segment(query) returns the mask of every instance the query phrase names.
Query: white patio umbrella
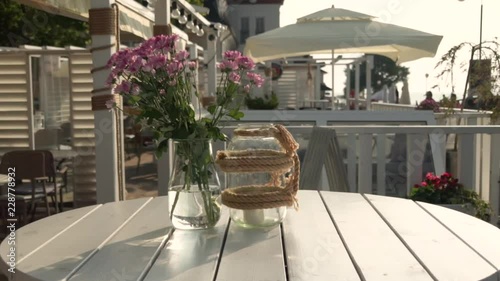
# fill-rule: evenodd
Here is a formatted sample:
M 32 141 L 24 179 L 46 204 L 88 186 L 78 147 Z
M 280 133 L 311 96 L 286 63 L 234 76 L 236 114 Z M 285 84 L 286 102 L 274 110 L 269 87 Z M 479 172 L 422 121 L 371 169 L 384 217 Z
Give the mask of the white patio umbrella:
M 244 53 L 256 61 L 265 61 L 280 58 L 310 54 L 323 54 L 331 52 L 333 61 L 335 53 L 355 53 L 376 54 L 386 56 L 399 63 L 410 61 L 425 57 L 433 57 L 443 37 L 395 25 L 374 21 L 372 16 L 348 10 L 332 7 L 297 19 L 297 23 L 276 29 L 247 38 L 245 46 Z M 332 87 L 333 83 L 333 66 L 332 68 Z
M 333 50 L 337 53 L 363 53 L 384 55 L 399 63 L 415 60 L 424 57 L 434 57 L 443 36 L 435 35 L 395 25 L 374 21 L 372 16 L 348 10 L 331 7 L 298 19 L 297 23 L 265 32 L 255 36 L 249 37 L 246 41 L 244 53 L 256 61 L 263 61 L 286 57 L 310 54 L 320 54 L 329 53 Z

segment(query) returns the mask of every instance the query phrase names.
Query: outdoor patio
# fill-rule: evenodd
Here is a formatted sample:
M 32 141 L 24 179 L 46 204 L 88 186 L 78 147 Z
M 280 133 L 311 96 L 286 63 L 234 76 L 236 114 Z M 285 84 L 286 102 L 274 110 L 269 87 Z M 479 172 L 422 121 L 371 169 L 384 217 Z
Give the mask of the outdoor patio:
M 18 193 L 4 192 L 2 204 L 11 204 L 12 199 L 27 211 L 28 202 L 39 202 L 33 220 L 25 224 L 28 212 L 10 213 L 4 210 L 0 232 L 1 268 L 5 274 L 13 268 L 6 253 L 15 252 L 16 280 L 108 280 L 112 278 L 138 280 L 229 280 L 235 276 L 256 280 L 408 280 L 466 280 L 499 280 L 500 246 L 496 243 L 500 226 L 500 124 L 489 111 L 441 107 L 440 113 L 411 106 L 407 78 L 394 80 L 381 99 L 372 100 L 377 65 L 375 56 L 383 56 L 394 65 L 436 56 L 443 37 L 379 20 L 370 15 L 333 6 L 301 17 L 293 24 L 265 31 L 263 18 L 237 18 L 233 27 L 212 20 L 207 8 L 194 6 L 184 0 L 158 0 L 148 9 L 148 1 L 108 0 L 82 1 L 79 5 L 53 0 L 18 0 L 23 4 L 88 22 L 90 43 L 87 47 L 16 46 L 0 48 L 0 155 L 2 171 L 23 165 L 43 171 L 30 177 L 10 176 L 6 183 L 14 182 Z M 279 148 L 228 146 L 224 134 L 233 140 L 240 136 L 270 141 Z M 248 96 L 267 97 L 277 92 L 280 103 L 271 110 L 249 109 Z M 343 99 L 335 93 L 335 66 L 345 66 L 346 80 Z M 430 186 L 438 197 L 454 202 L 433 202 L 411 197 Z M 404 82 L 403 95 L 408 104 L 394 104 L 396 83 Z M 57 213 L 58 183 L 66 184 L 62 198 L 65 211 Z M 331 67 L 332 85 L 329 89 L 323 82 L 324 66 Z M 16 248 L 9 248 L 10 223 L 16 225 Z M 251 25 L 256 24 L 255 37 L 234 28 Z M 268 125 L 263 129 L 234 130 L 248 124 Z M 354 30 L 369 33 L 368 40 L 361 40 Z M 29 192 L 22 195 L 21 185 L 30 181 Z M 26 158 L 10 158 L 17 149 Z M 242 46 L 245 53 L 225 52 Z M 327 54 L 329 59 L 315 59 L 314 54 Z M 260 5 L 257 0 L 236 5 Z M 470 264 L 470 268 L 455 266 L 459 262 Z M 262 182 L 250 182 L 264 173 Z M 209 160 L 213 151 L 217 166 Z M 247 104 L 235 108 L 243 99 Z M 327 99 L 325 89 L 332 90 Z M 164 153 L 157 159 L 155 151 Z

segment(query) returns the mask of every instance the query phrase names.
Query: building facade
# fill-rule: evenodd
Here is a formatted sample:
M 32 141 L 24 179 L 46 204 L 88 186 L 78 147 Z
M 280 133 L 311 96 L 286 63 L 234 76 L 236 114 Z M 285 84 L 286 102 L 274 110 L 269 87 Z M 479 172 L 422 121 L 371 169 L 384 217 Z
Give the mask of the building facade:
M 227 20 L 229 21 L 229 25 L 237 41 L 239 50 L 242 51 L 244 48 L 246 40 L 249 37 L 280 27 L 280 8 L 283 4 L 284 0 L 227 0 L 228 6 Z

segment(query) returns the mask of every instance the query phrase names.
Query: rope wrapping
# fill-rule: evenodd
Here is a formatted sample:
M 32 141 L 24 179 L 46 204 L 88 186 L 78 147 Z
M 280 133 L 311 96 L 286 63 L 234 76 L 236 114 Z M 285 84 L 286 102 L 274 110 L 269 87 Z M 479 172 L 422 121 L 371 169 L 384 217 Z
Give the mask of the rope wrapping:
M 153 32 L 154 36 L 159 35 L 171 35 L 172 33 L 172 29 L 170 25 L 154 25 L 153 28 Z
M 293 165 L 293 161 L 289 156 L 284 153 L 277 152 L 272 150 L 251 150 L 247 151 L 219 151 L 217 154 L 218 164 L 223 172 L 245 172 L 249 173 L 260 172 L 267 172 L 271 170 L 275 172 L 287 172 Z
M 91 101 L 92 111 L 103 110 L 107 110 L 106 102 L 110 100 L 113 100 L 116 104 L 120 104 L 122 99 L 120 95 L 116 94 L 106 94 L 104 95 L 93 95 L 91 99 Z
M 243 186 L 223 190 L 221 197 L 223 204 L 231 208 L 244 210 L 261 209 L 275 208 L 283 206 L 293 206 L 296 202 L 294 194 L 284 192 L 283 188 L 279 186 Z
M 275 125 L 274 127 L 265 129 L 238 129 L 234 131 L 235 135 L 242 136 L 265 137 L 274 137 L 277 139 L 284 151 L 260 149 L 229 151 L 218 151 L 216 158 L 216 162 L 223 171 L 227 173 L 269 173 L 271 176 L 271 181 L 264 185 L 240 186 L 224 190 L 221 195 L 222 203 L 231 208 L 245 210 L 275 208 L 285 206 L 294 206 L 297 210 L 298 204 L 296 197 L 299 186 L 300 162 L 296 152 L 298 145 L 288 130 L 283 125 Z M 280 177 L 291 170 L 291 174 L 283 183 Z
M 117 25 L 117 11 L 112 7 L 107 8 L 97 8 L 89 9 L 89 31 L 91 35 L 116 35 Z

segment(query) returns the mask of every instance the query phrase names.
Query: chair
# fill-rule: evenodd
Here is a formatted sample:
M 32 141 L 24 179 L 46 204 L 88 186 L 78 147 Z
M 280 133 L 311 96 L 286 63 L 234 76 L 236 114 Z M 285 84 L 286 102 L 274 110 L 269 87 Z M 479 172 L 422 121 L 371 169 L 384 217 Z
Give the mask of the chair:
M 347 180 L 347 174 L 344 166 L 343 159 L 338 142 L 335 130 L 326 128 L 314 127 L 307 148 L 302 165 L 301 171 L 300 184 L 300 189 L 320 189 L 320 182 L 323 166 L 325 166 L 329 186 L 331 191 L 336 191 L 349 192 L 349 186 Z
M 60 196 L 62 204 L 62 187 L 67 184 L 65 168 L 58 173 L 54 164 L 54 159 L 50 151 L 36 150 L 21 150 L 19 151 L 12 151 L 5 154 L 2 158 L 0 165 L 0 174 L 7 174 L 9 167 L 15 167 L 16 184 L 15 189 L 16 198 L 25 201 L 31 202 L 30 207 L 32 214 L 31 220 L 33 220 L 38 202 L 44 201 L 48 217 L 51 213 L 48 198 L 51 197 L 56 213 L 58 212 L 57 188 L 60 188 Z M 63 175 L 64 184 L 58 185 L 56 176 L 59 174 Z M 23 183 L 19 180 L 30 180 L 30 184 Z
M 138 175 L 140 170 L 142 154 L 147 151 L 154 151 L 156 148 L 152 138 L 152 133 L 142 130 L 142 126 L 139 124 L 135 124 L 133 125 L 129 124 L 129 127 L 126 132 L 129 135 L 133 135 L 133 138 L 127 138 L 125 145 L 126 145 L 125 150 L 126 155 L 129 154 L 130 146 L 132 146 L 133 153 L 137 156 L 138 160 L 136 168 L 136 175 Z M 127 159 L 130 158 L 127 155 Z
M 48 129 L 49 128 L 45 129 L 39 130 L 35 133 L 34 140 L 35 138 L 35 149 L 39 150 L 44 149 L 58 149 L 60 148 L 60 144 L 63 133 L 62 129 L 58 128 L 54 128 Z

